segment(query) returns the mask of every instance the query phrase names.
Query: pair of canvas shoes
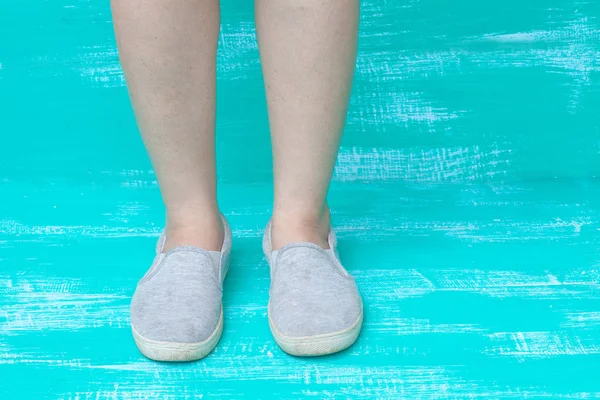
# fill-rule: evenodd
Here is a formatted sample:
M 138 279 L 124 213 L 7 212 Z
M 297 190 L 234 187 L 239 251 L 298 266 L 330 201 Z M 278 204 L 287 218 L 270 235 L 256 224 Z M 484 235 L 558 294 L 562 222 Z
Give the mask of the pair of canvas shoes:
M 189 361 L 201 359 L 210 353 L 219 341 L 223 328 L 222 287 L 228 269 L 231 247 L 231 230 L 226 219 L 222 216 L 225 234 L 221 251 L 210 251 L 190 246 L 181 246 L 163 253 L 166 236 L 162 233 L 156 247 L 156 256 L 150 268 L 138 284 L 131 305 L 131 322 L 134 339 L 140 351 L 148 358 L 159 361 Z M 334 231 L 330 229 L 328 250 L 309 242 L 290 243 L 277 250 L 271 250 L 271 223 L 266 226 L 263 242 L 263 250 L 270 266 L 270 284 L 268 310 L 269 325 L 276 342 L 286 353 L 298 356 L 313 356 L 334 353 L 349 347 L 357 338 L 362 324 L 363 314 L 362 301 L 354 279 L 340 263 Z

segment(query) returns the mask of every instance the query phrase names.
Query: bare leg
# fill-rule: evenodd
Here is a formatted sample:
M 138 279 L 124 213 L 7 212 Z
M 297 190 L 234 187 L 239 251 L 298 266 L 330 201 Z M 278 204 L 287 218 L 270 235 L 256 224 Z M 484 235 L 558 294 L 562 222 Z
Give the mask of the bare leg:
M 220 21 L 219 0 L 190 0 L 165 3 L 159 0 L 112 0 L 112 9 L 121 62 L 124 70 L 140 131 L 156 172 L 167 213 L 167 241 L 165 250 L 181 245 L 197 246 L 209 250 L 220 250 L 223 232 L 216 199 L 215 154 L 214 128 L 215 124 L 215 64 Z
M 262 66 L 265 80 L 274 158 L 274 181 L 275 194 L 272 224 L 272 237 L 274 250 L 290 242 L 306 241 L 315 243 L 327 248 L 327 237 L 330 221 L 326 198 L 341 137 L 346 115 L 356 56 L 359 4 L 358 0 L 255 0 L 256 20 Z

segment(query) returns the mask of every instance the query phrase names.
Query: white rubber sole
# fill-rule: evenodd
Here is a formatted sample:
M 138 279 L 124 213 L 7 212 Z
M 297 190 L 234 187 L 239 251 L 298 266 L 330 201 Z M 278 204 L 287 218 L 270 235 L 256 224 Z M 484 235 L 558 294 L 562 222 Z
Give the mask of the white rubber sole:
M 140 352 L 146 357 L 156 361 L 179 362 L 200 360 L 208 355 L 216 346 L 222 334 L 223 328 L 223 311 L 222 308 L 219 321 L 216 328 L 207 339 L 201 342 L 193 343 L 167 342 L 154 340 L 146 338 L 137 332 L 132 325 L 132 329 L 134 340 Z
M 319 335 L 299 337 L 286 336 L 277 329 L 274 324 L 269 313 L 268 317 L 270 329 L 275 340 L 279 347 L 285 352 L 294 356 L 319 356 L 331 354 L 341 351 L 351 346 L 357 339 L 361 329 L 363 320 L 363 313 L 362 308 L 360 314 L 356 321 L 348 328 L 340 331 Z

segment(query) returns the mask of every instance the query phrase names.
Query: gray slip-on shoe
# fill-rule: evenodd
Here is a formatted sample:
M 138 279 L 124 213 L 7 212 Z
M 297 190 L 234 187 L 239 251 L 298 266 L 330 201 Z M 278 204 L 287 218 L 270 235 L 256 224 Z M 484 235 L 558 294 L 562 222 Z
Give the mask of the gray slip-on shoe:
M 270 328 L 276 342 L 286 353 L 297 356 L 316 356 L 334 353 L 346 349 L 356 341 L 362 325 L 363 309 L 361 297 L 354 279 L 341 264 L 337 250 L 335 234 L 331 228 L 328 239 L 330 249 L 324 249 L 314 243 L 302 242 L 288 244 L 273 252 L 271 244 L 271 223 L 268 222 L 263 239 L 263 250 L 270 266 L 271 283 L 269 292 L 268 317 Z
M 133 336 L 137 347 L 144 356 L 157 361 L 191 361 L 201 359 L 210 353 L 219 341 L 223 327 L 223 318 L 222 295 L 223 282 L 228 270 L 232 238 L 230 227 L 223 215 L 224 239 L 221 251 L 209 251 L 191 246 L 181 246 L 164 253 L 163 249 L 166 238 L 164 232 L 160 236 L 156 248 L 156 256 L 150 268 L 139 282 L 131 302 L 130 313 Z

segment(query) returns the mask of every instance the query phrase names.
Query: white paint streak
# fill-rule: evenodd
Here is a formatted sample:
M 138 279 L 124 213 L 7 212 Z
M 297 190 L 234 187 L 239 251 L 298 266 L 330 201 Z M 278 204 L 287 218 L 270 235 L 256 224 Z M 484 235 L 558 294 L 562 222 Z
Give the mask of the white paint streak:
M 483 150 L 478 146 L 469 147 L 420 149 L 368 149 L 356 147 L 348 148 L 342 147 L 339 153 L 333 179 L 340 181 L 380 181 L 399 180 L 423 183 L 464 182 L 479 180 L 486 180 L 499 176 L 505 176 L 510 164 L 510 149 L 491 148 Z
M 232 80 L 247 79 L 250 71 L 259 71 L 260 67 L 256 37 L 255 27 L 253 23 L 248 21 L 239 21 L 235 23 L 225 23 L 221 25 L 220 46 L 217 58 L 217 69 L 220 77 Z
M 117 238 L 119 239 L 137 237 L 158 237 L 162 231 L 162 227 L 142 226 L 133 227 L 121 226 L 75 225 L 76 226 L 60 225 L 26 225 L 10 219 L 0 219 L 0 235 L 4 235 L 11 236 L 11 243 L 42 242 L 47 241 L 53 237 L 72 238 L 80 237 Z M 233 235 L 238 238 L 243 238 L 256 237 L 262 235 L 262 229 L 251 230 L 247 229 L 232 229 Z M 117 217 L 113 218 L 115 214 L 111 213 L 104 214 L 112 221 L 119 220 L 126 223 L 128 219 L 120 217 L 124 211 L 117 212 Z M 2 241 L 0 241 L 0 249 L 2 246 Z
M 436 286 L 436 290 L 456 290 L 477 291 L 487 296 L 500 298 L 509 297 L 533 297 L 538 299 L 564 297 L 587 297 L 598 298 L 598 293 L 588 290 L 600 284 L 600 280 L 592 275 L 576 280 L 569 280 L 559 281 L 557 277 L 551 274 L 526 274 L 525 272 L 509 270 L 505 271 L 493 270 L 488 271 L 471 269 L 459 270 L 449 270 L 437 269 L 427 273 L 430 279 Z
M 488 336 L 492 343 L 492 347 L 488 348 L 483 351 L 487 354 L 492 355 L 513 357 L 522 360 L 530 358 L 537 359 L 553 357 L 563 355 L 579 355 L 600 354 L 600 346 L 593 341 L 576 335 L 563 332 L 550 332 L 542 331 L 540 332 L 517 332 L 495 333 Z
M 86 328 L 94 328 L 106 326 L 113 327 L 127 327 L 129 323 L 128 310 L 129 296 L 121 293 L 86 293 L 87 285 L 80 280 L 71 278 L 67 279 L 22 279 L 2 278 L 0 282 L 0 294 L 4 297 L 0 304 L 0 334 L 6 335 L 20 332 L 58 330 L 74 330 Z
M 74 63 L 82 79 L 88 82 L 94 87 L 102 88 L 121 87 L 126 85 L 125 79 L 119 61 L 117 49 L 111 45 L 98 45 L 82 48 L 78 53 L 78 60 Z
M 461 110 L 451 111 L 446 108 L 434 105 L 432 102 L 426 100 L 426 94 L 419 92 L 394 91 L 389 93 L 383 93 L 379 92 L 373 101 L 369 102 L 370 107 L 362 104 L 352 108 L 348 120 L 348 124 L 359 124 L 359 126 L 392 124 L 402 126 L 406 128 L 413 124 L 424 124 L 429 130 L 433 131 L 439 122 L 446 122 L 458 118 L 467 113 L 467 110 Z M 367 101 L 364 97 L 361 101 Z
M 595 223 L 593 217 L 577 217 L 570 220 L 559 218 L 550 221 L 510 220 L 505 219 L 489 222 L 470 223 L 460 226 L 440 227 L 441 230 L 447 231 L 448 235 L 471 242 L 512 242 L 548 240 L 556 240 L 573 237 L 580 234 L 583 226 L 591 225 Z
M 565 321 L 561 323 L 561 327 L 570 329 L 585 328 L 596 328 L 600 327 L 600 311 L 584 311 L 582 312 L 567 312 L 565 315 Z
M 404 318 L 385 317 L 372 321 L 367 321 L 364 328 L 373 334 L 384 334 L 388 335 L 392 334 L 399 335 L 440 334 L 454 334 L 477 333 L 486 332 L 487 330 L 475 324 L 453 323 L 444 324 L 442 323 L 432 323 L 429 319 L 415 318 Z M 390 309 L 389 315 L 393 315 Z
M 483 35 L 483 39 L 488 40 L 504 43 L 520 43 L 525 42 L 525 43 L 538 41 L 543 40 L 548 37 L 549 32 L 545 31 L 533 31 L 529 32 L 520 32 L 509 34 L 487 34 Z
M 57 225 L 53 226 L 37 225 L 26 225 L 14 220 L 6 219 L 0 220 L 0 234 L 11 236 L 11 241 L 16 243 L 21 242 L 39 242 L 53 236 L 68 237 L 104 237 L 108 238 L 145 237 L 159 237 L 161 228 L 135 227 L 101 226 L 94 225 L 64 226 Z

